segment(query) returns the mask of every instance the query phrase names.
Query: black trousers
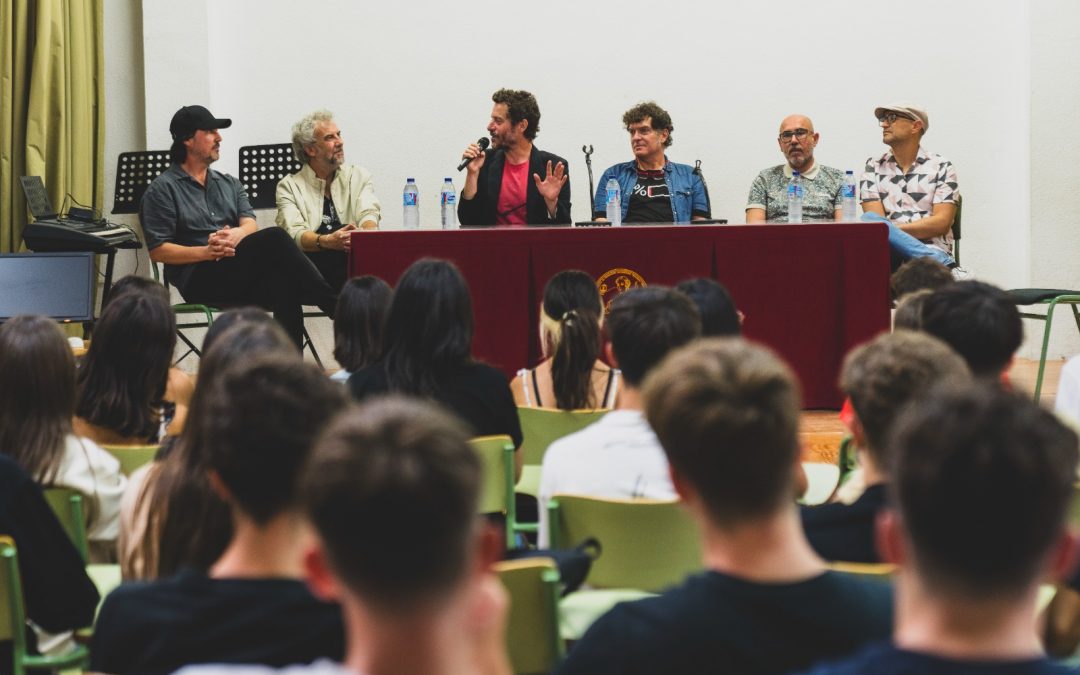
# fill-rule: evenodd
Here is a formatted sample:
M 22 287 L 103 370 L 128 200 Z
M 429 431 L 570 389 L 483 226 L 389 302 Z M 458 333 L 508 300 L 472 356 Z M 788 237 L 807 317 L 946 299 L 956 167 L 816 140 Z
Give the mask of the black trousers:
M 257 306 L 270 311 L 298 346 L 302 345 L 303 331 L 303 305 L 316 305 L 332 319 L 336 303 L 335 292 L 308 258 L 282 228 L 270 227 L 256 232 L 244 238 L 237 247 L 235 256 L 196 264 L 185 286 L 178 289 L 186 301 L 220 307 Z
M 313 263 L 336 294 L 339 294 L 347 278 L 348 257 L 346 252 L 342 251 L 331 250 L 325 251 L 306 252 L 305 254 Z

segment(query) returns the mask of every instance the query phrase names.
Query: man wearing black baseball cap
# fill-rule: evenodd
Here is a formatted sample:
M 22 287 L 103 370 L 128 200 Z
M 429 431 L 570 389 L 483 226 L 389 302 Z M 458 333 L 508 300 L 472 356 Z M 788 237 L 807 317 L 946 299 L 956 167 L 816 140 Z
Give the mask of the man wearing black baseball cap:
M 140 218 L 152 262 L 164 264 L 166 280 L 177 288 L 186 301 L 217 306 L 255 305 L 271 311 L 299 346 L 303 335 L 302 305 L 316 305 L 332 317 L 336 299 L 330 286 L 282 229 L 275 227 L 259 230 L 247 195 L 238 179 L 209 168 L 219 157 L 221 138 L 220 129 L 231 127 L 232 119 L 216 117 L 202 105 L 190 105 L 177 110 L 170 124 L 172 166 L 150 184 L 140 204 Z

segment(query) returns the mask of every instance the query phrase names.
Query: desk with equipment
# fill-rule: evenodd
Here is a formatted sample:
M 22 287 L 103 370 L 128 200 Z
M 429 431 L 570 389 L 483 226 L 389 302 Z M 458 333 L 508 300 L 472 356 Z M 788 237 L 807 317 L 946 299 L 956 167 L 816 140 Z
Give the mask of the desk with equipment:
M 689 277 L 711 277 L 728 287 L 739 309 L 745 313 L 745 336 L 774 348 L 792 367 L 801 380 L 806 408 L 838 408 L 843 399 L 835 384 L 843 355 L 852 347 L 889 328 L 890 310 L 888 232 L 883 223 L 829 223 L 789 225 L 636 226 L 584 228 L 511 228 L 354 232 L 349 262 L 351 275 L 373 274 L 393 285 L 410 264 L 424 255 L 450 259 L 461 269 L 472 291 L 475 320 L 474 355 L 512 375 L 516 369 L 535 365 L 541 356 L 538 341 L 538 307 L 547 279 L 562 269 L 581 269 L 596 278 L 606 303 L 625 288 L 650 284 L 673 285 Z

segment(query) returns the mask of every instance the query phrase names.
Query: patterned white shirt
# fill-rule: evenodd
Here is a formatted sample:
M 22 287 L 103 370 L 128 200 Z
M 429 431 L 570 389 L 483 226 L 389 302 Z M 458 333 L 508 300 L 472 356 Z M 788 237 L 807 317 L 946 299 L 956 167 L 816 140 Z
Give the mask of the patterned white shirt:
M 952 162 L 937 154 L 930 155 L 921 146 L 910 170 L 906 174 L 901 168 L 892 152 L 887 152 L 878 159 L 868 158 L 860 183 L 860 202 L 880 201 L 886 216 L 896 224 L 901 225 L 931 216 L 934 204 L 945 203 L 956 204 L 959 194 L 956 172 Z M 935 237 L 924 242 L 952 254 L 953 240 L 951 231 L 944 236 Z

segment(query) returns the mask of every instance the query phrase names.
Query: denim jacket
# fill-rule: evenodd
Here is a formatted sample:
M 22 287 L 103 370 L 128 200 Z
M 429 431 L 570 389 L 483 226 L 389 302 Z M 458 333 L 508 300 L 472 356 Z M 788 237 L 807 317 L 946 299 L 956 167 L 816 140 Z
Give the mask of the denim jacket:
M 710 209 L 701 177 L 693 173 L 691 165 L 672 163 L 665 157 L 665 179 L 670 195 L 674 223 L 690 223 L 693 211 L 709 214 Z M 630 195 L 637 179 L 637 167 L 636 160 L 614 165 L 604 171 L 597 186 L 595 202 L 597 212 L 603 214 L 606 207 L 606 186 L 609 179 L 614 176 L 619 183 L 623 221 L 627 217 Z

